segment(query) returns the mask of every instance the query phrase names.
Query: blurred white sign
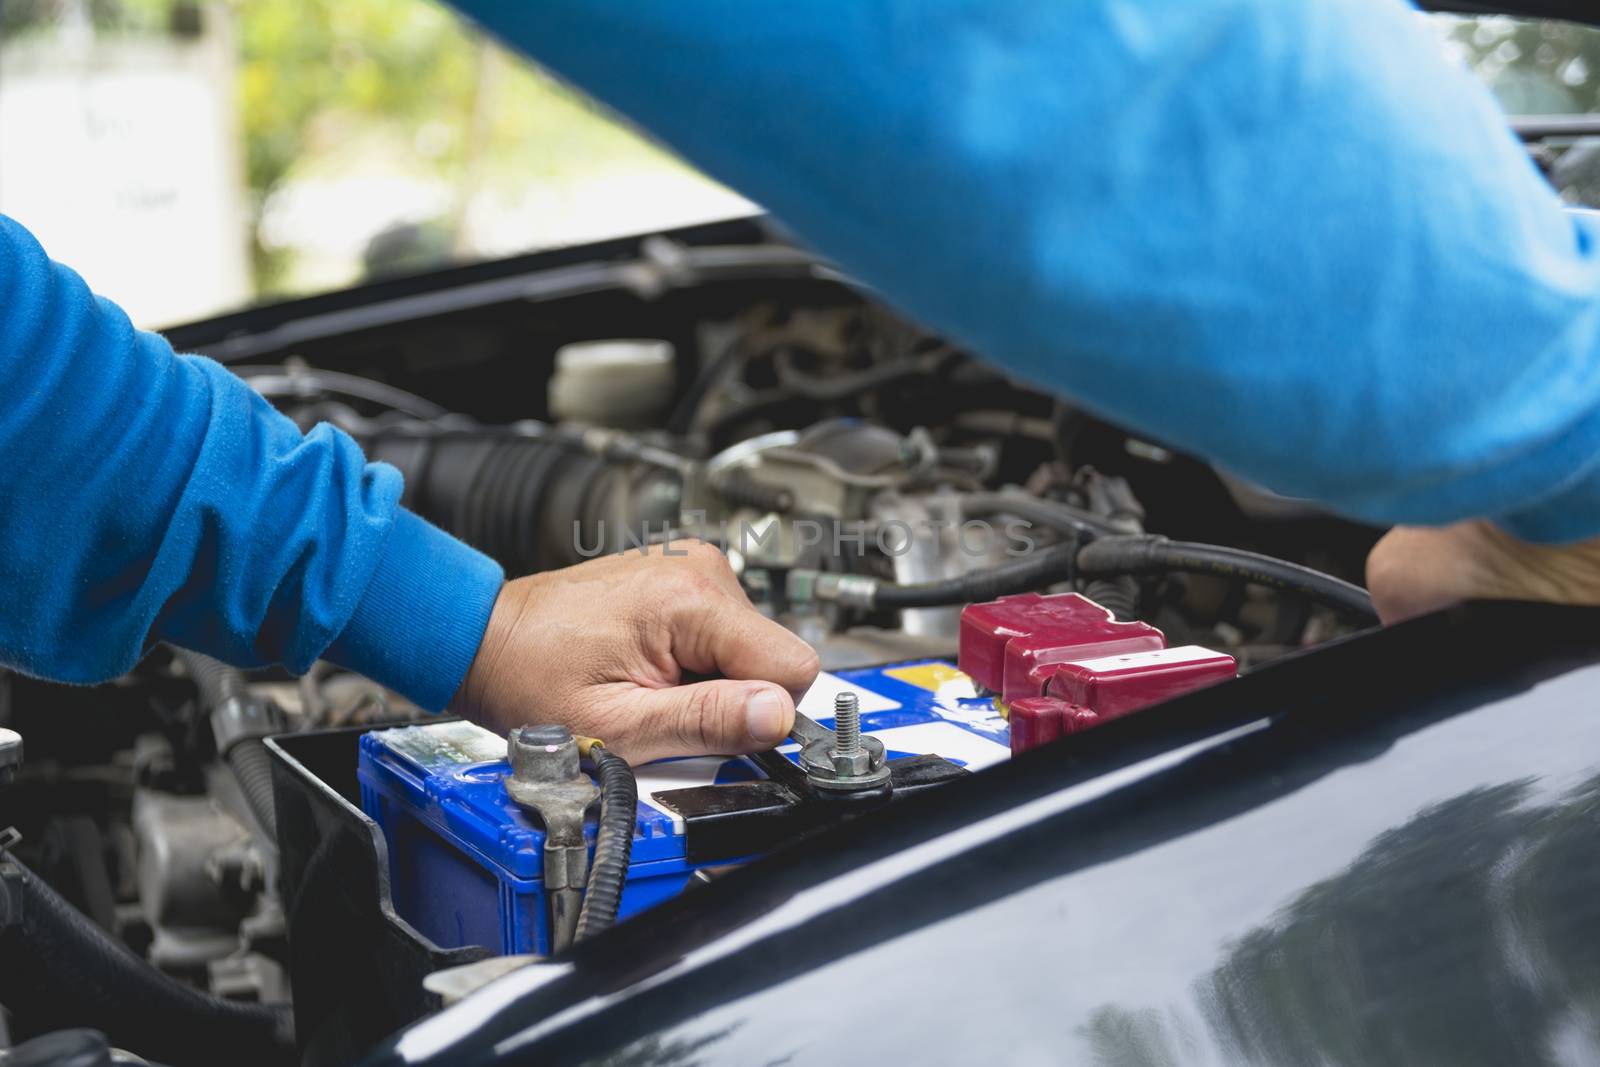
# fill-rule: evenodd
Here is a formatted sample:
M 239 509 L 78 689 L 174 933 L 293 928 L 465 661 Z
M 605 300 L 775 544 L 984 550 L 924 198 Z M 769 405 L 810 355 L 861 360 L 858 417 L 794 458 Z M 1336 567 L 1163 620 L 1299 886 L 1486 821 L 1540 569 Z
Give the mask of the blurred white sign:
M 140 326 L 161 327 L 239 307 L 251 293 L 238 141 L 233 110 L 233 59 L 225 37 L 198 40 L 50 41 L 7 44 L 0 52 L 0 210 L 30 228 L 53 258 L 81 272 L 95 291 L 121 304 Z

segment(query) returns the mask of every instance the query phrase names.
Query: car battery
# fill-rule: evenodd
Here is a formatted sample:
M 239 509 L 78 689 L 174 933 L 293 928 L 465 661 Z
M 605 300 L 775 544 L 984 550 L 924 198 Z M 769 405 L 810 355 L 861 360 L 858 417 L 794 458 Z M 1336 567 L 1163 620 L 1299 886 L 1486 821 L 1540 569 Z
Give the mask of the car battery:
M 962 628 L 962 665 L 972 664 L 971 674 L 944 660 L 923 660 L 821 675 L 801 701 L 800 711 L 831 729 L 836 695 L 854 693 L 864 733 L 881 740 L 891 765 L 907 772 L 894 789 L 935 787 L 945 776 L 988 768 L 1013 754 L 1233 675 L 1232 658 L 1198 648 L 1166 649 L 1162 632 L 1140 623 L 1118 623 L 1101 607 L 1076 594 L 1011 598 L 967 609 Z M 371 731 L 361 739 L 358 773 L 363 809 L 383 830 L 388 848 L 392 896 L 398 915 L 443 949 L 475 944 L 503 953 L 547 953 L 550 948 L 547 899 L 542 888 L 544 831 L 506 792 L 506 740 L 469 722 L 447 721 Z M 630 865 L 618 918 L 639 912 L 684 890 L 698 870 L 743 862 L 813 824 L 795 813 L 798 794 L 773 769 L 796 772 L 800 745 L 788 743 L 767 757 L 711 757 L 665 761 L 636 768 L 639 800 Z M 998 701 L 1009 656 L 1025 678 L 1009 711 Z M 591 848 L 597 830 L 593 811 L 585 833 Z
M 446 721 L 371 731 L 361 738 L 358 773 L 363 810 L 381 827 L 388 849 L 392 897 L 399 916 L 441 948 L 479 945 L 504 954 L 546 954 L 550 949 L 547 900 L 542 887 L 544 834 L 537 820 L 511 800 L 503 784 L 510 771 L 503 737 L 464 721 Z M 1009 726 L 951 663 L 931 660 L 822 675 L 801 701 L 800 710 L 830 728 L 837 693 L 856 694 L 863 732 L 881 740 L 891 761 L 933 754 L 964 770 L 977 770 L 1009 758 Z M 630 865 L 619 908 L 619 920 L 683 891 L 698 869 L 736 863 L 763 849 L 760 839 L 731 856 L 706 843 L 725 844 L 727 819 L 740 786 L 764 782 L 769 776 L 754 759 L 713 757 L 665 761 L 637 768 L 639 802 Z M 731 788 L 729 803 L 705 804 L 707 791 Z M 793 762 L 800 746 L 788 743 L 777 751 Z M 596 830 L 593 810 L 585 834 L 592 849 Z

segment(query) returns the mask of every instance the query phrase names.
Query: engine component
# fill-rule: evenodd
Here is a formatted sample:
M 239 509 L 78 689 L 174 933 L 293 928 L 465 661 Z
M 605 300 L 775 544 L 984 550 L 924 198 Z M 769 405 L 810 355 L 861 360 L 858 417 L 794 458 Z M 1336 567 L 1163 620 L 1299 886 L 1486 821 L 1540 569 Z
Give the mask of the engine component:
M 675 352 L 670 342 L 647 339 L 612 339 L 571 343 L 556 351 L 555 370 L 548 387 L 548 407 L 553 417 L 597 426 L 641 428 L 657 424 L 670 405 L 675 379 Z
M 558 725 L 526 726 L 510 731 L 506 753 L 512 772 L 505 780 L 506 791 L 516 803 L 534 813 L 543 829 L 543 888 L 549 910 L 548 920 L 553 952 L 564 951 L 575 938 L 587 875 L 589 854 L 584 837 L 585 813 L 600 795 L 596 785 L 581 771 L 579 747 L 571 732 Z
M 676 524 L 680 511 L 683 458 L 660 452 L 624 435 L 598 429 L 582 434 L 552 433 L 534 423 L 527 434 L 476 429 L 447 433 L 429 427 L 366 428 L 357 434 L 371 458 L 397 466 L 405 476 L 404 505 L 491 555 L 512 575 L 522 575 L 578 563 L 586 556 L 618 551 L 643 542 L 650 532 Z
M 285 728 L 282 712 L 276 706 L 252 693 L 238 670 L 211 658 L 185 649 L 176 649 L 176 653 L 199 690 L 203 708 L 209 716 L 218 752 L 232 770 L 253 816 L 263 831 L 269 844 L 275 846 L 277 835 L 274 802 L 270 778 L 270 764 L 262 739 Z
M 23 758 L 23 739 L 17 732 L 0 727 L 0 787 L 9 784 L 14 778 Z
M 5 1067 L 111 1067 L 116 1062 L 104 1034 L 87 1028 L 56 1031 L 27 1041 L 13 1049 L 3 1057 Z
M 1010 705 L 1010 744 L 1014 755 L 1091 727 L 1101 721 L 1092 710 L 1055 697 L 1022 697 Z
M 202 972 L 208 963 L 227 956 L 240 948 L 239 925 L 255 908 L 257 893 L 266 879 L 260 858 L 251 847 L 251 833 L 208 796 L 180 796 L 141 789 L 133 799 L 133 828 L 138 847 L 138 879 L 141 909 L 154 935 L 147 954 L 151 962 L 164 971 L 191 974 Z
M 203 994 L 156 971 L 65 900 L 7 852 L 0 852 L 0 950 L 7 964 L 0 971 L 0 1002 L 40 1026 L 91 1025 L 105 1031 L 112 1040 L 176 1065 L 209 1065 L 221 1062 L 270 1065 L 292 1062 L 293 1048 L 286 1010 L 236 1003 Z
M 754 757 L 678 760 L 640 768 L 630 803 L 625 763 L 596 743 L 588 750 L 603 783 L 601 815 L 585 819 L 579 849 L 592 846 L 585 935 L 608 926 L 608 910 L 623 919 L 683 891 L 697 870 L 743 860 L 861 807 L 848 801 L 914 792 L 1008 757 L 1006 725 L 947 662 L 928 661 L 822 676 L 801 702 L 801 729 L 808 746 L 792 743 Z M 482 945 L 499 953 L 549 955 L 560 942 L 550 913 L 551 886 L 575 884 L 566 872 L 578 860 L 564 857 L 552 875 L 546 858 L 553 831 L 513 799 L 539 799 L 538 777 L 571 784 L 579 747 L 563 729 L 535 728 L 519 731 L 510 750 L 497 735 L 469 723 L 452 721 L 371 731 L 361 737 L 358 771 L 362 808 L 381 828 L 388 846 L 393 901 L 400 916 L 439 946 Z M 607 827 L 620 834 L 624 811 L 631 837 L 629 853 L 608 844 Z M 569 802 L 567 815 L 586 808 L 595 788 L 585 780 L 586 792 Z M 819 742 L 829 751 L 801 755 Z M 834 751 L 852 773 L 841 774 Z
M 1111 611 L 1078 593 L 1051 595 L 1025 594 L 967 607 L 962 614 L 960 666 L 977 686 L 1000 697 L 999 709 L 1010 718 L 1010 744 L 1013 754 L 1235 676 L 1237 665 L 1233 657 L 1196 646 L 1168 648 L 1162 631 L 1141 622 L 1118 622 Z
M 546 862 L 547 828 L 508 793 L 508 786 L 527 799 L 541 788 L 513 780 L 505 741 L 488 731 L 466 722 L 439 722 L 370 732 L 362 737 L 358 772 L 363 810 L 380 825 L 388 842 L 395 904 L 401 916 L 441 947 L 481 945 L 500 953 L 550 955 L 561 942 L 551 922 L 554 890 L 580 890 L 598 825 L 592 817 L 574 827 L 583 835 L 574 842 L 563 841 L 562 860 Z M 632 851 L 617 915 L 624 917 L 682 890 L 694 868 L 684 857 L 683 839 L 670 816 L 644 803 L 634 806 Z M 528 755 L 559 757 L 559 771 L 578 771 L 577 746 L 542 745 L 535 743 L 515 749 L 525 771 Z M 581 772 L 587 799 L 575 798 L 569 805 L 580 817 L 598 791 Z M 560 915 L 578 919 L 577 893 L 569 893 Z M 557 833 L 566 838 L 568 812 L 562 812 Z
M 1236 677 L 1236 662 L 1231 656 L 1196 646 L 1171 648 L 1060 663 L 1050 675 L 1046 695 L 1092 710 L 1100 720 L 1109 720 L 1222 681 Z
M 985 691 L 999 696 L 1005 706 L 1023 698 L 1044 696 L 1050 674 L 1067 660 L 1165 648 L 1165 637 L 1159 630 L 1141 622 L 1118 622 L 1107 609 L 1078 593 L 1046 595 L 1026 593 L 968 606 L 961 615 L 959 667 Z

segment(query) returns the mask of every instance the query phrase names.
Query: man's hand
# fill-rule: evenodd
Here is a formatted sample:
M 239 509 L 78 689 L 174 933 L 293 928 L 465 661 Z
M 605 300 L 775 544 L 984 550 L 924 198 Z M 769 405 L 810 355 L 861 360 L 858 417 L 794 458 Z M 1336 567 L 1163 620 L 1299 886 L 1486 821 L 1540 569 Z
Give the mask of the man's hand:
M 811 684 L 820 668 L 815 651 L 802 640 L 754 610 L 720 551 L 702 543 L 681 542 L 643 554 L 630 552 L 507 583 L 501 591 L 476 658 L 451 708 L 502 733 L 524 723 L 561 723 L 579 734 L 602 738 L 609 747 L 634 763 L 670 756 L 751 752 L 780 744 L 793 724 L 794 698 Z M 693 675 L 715 679 L 685 683 Z
M 1510 599 L 1572 604 L 1600 604 L 1600 539 L 1566 546 L 1535 545 L 1516 539 L 1487 521 L 1475 521 L 1442 528 L 1396 527 L 1374 547 L 1367 564 L 1367 583 L 1382 621 L 1389 624 L 1472 599 Z

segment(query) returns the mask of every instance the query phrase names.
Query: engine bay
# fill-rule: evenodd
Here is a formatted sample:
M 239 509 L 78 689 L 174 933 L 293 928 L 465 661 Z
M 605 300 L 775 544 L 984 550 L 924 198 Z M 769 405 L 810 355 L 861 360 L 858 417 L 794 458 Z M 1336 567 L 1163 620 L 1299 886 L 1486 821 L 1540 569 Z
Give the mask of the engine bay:
M 89 689 L 0 674 L 0 726 L 26 745 L 0 764 L 0 827 L 14 898 L 62 909 L 56 963 L 0 977 L 6 1039 L 15 1043 L 93 1020 L 116 1044 L 155 1062 L 349 1062 L 374 1041 L 505 973 L 582 940 L 581 914 L 604 866 L 616 885 L 602 929 L 818 830 L 1150 707 L 1350 635 L 1375 623 L 1359 581 L 1366 552 L 1380 532 L 1254 486 L 995 371 L 978 354 L 925 333 L 752 220 L 546 254 L 272 308 L 171 332 L 176 345 L 220 358 L 305 429 L 328 421 L 405 474 L 404 504 L 522 576 L 656 544 L 711 543 L 725 555 L 753 605 L 816 647 L 823 667 L 789 743 L 770 753 L 609 769 L 587 740 L 533 728 L 506 739 L 463 721 L 432 717 L 367 680 L 322 662 L 299 679 L 277 671 L 239 672 L 183 651 L 157 647 L 129 676 Z M 383 989 L 352 990 L 326 958 L 363 954 Z M 0 911 L 0 939 L 21 925 L 16 907 Z

